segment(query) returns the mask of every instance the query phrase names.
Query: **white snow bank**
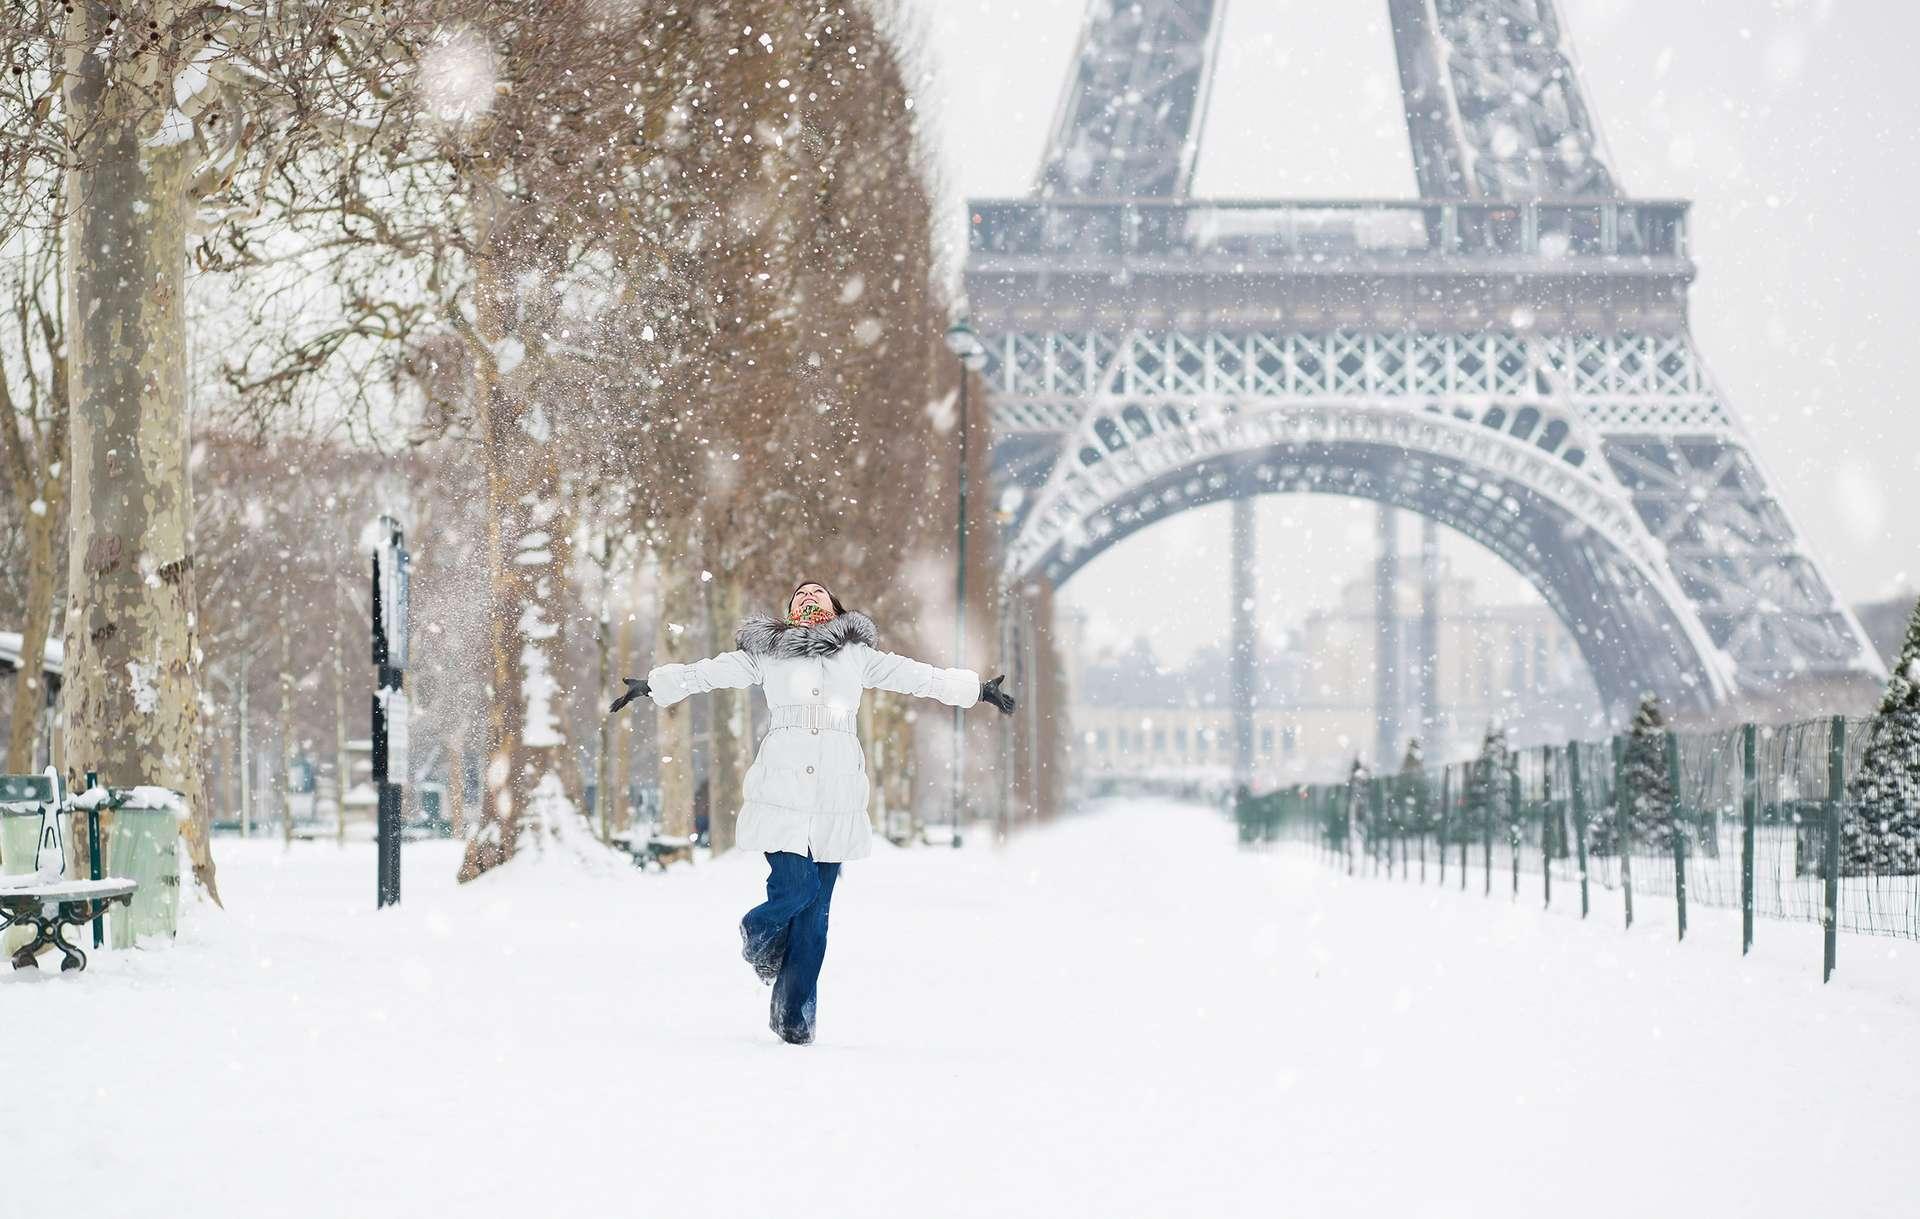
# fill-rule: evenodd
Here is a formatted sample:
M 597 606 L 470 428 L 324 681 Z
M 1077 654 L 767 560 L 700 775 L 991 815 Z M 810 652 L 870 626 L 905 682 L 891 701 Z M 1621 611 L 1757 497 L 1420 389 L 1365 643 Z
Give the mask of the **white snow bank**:
M 737 916 L 762 895 L 763 860 L 739 854 L 661 875 L 513 866 L 483 884 L 455 887 L 458 843 L 408 844 L 401 907 L 374 912 L 372 846 L 217 841 L 228 918 L 193 922 L 173 949 L 95 954 L 85 975 L 0 976 L 0 1007 L 12 1025 L 126 1051 L 90 1059 L 26 1052 L 8 1060 L 8 1094 L 52 1102 L 14 1132 L 18 1164 L 84 1163 L 86 1171 L 17 1173 L 5 1186 L 8 1212 L 163 1213 L 192 1197 L 196 1219 L 283 1214 L 386 1216 L 664 1215 L 1005 1216 L 1566 1216 L 1616 1219 L 1623 1197 L 1655 1199 L 1661 1215 L 1901 1215 L 1912 1199 L 1903 1164 L 1920 1089 L 1920 954 L 1913 945 L 1846 937 L 1835 983 L 1818 984 L 1818 928 L 1764 923 L 1753 957 L 1739 957 L 1737 921 L 1702 909 L 1684 946 L 1654 912 L 1628 935 L 1601 905 L 1592 919 L 1391 880 L 1351 880 L 1297 855 L 1245 855 L 1216 813 L 1167 805 L 1119 805 L 1076 817 L 1005 848 L 894 850 L 846 868 L 836 893 L 816 1046 L 786 1048 L 765 1031 L 766 992 L 738 958 Z M 543 1132 L 514 1155 L 493 1154 L 513 1128 Z M 218 1188 L 207 1189 L 206 1147 L 221 1147 Z

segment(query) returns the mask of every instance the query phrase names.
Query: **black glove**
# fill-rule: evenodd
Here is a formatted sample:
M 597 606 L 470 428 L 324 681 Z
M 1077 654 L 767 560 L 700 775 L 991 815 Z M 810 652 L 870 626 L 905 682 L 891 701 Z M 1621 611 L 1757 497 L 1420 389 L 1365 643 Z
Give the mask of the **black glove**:
M 1015 699 L 1011 694 L 1001 689 L 1001 684 L 1005 679 L 1003 674 L 983 683 L 980 690 L 980 701 L 990 703 L 995 706 L 1004 714 L 1012 715 L 1015 708 Z
M 636 699 L 650 694 L 648 683 L 644 680 L 628 677 L 623 679 L 627 688 L 625 693 L 613 701 L 609 709 L 609 714 L 617 713 L 628 704 Z

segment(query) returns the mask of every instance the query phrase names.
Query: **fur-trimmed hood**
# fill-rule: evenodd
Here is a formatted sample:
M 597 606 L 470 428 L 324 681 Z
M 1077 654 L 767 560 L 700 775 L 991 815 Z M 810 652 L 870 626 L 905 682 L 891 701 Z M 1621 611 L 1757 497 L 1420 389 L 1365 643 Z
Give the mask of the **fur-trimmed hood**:
M 740 649 L 757 658 L 799 659 L 830 657 L 851 644 L 875 645 L 878 631 L 871 619 L 863 613 L 849 610 L 818 626 L 810 626 L 777 620 L 769 616 L 756 616 L 746 619 L 736 631 L 736 643 Z

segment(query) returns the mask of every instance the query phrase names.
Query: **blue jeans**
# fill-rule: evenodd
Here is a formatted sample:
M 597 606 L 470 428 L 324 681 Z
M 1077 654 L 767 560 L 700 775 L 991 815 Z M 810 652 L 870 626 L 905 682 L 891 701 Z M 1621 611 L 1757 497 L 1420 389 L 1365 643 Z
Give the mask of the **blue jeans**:
M 764 979 L 773 981 L 770 1027 L 787 1042 L 805 1045 L 813 1040 L 819 974 L 824 960 L 831 897 L 841 864 L 814 862 L 810 857 L 788 852 L 767 853 L 770 869 L 767 881 L 767 900 L 749 911 L 740 922 L 744 956 Z

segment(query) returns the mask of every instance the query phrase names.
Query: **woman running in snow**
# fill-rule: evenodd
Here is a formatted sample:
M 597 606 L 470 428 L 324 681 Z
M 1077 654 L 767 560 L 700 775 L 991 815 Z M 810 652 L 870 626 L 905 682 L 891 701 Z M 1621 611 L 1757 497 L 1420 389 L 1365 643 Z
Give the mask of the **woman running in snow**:
M 830 901 L 841 863 L 866 857 L 872 849 L 867 807 L 869 783 L 855 721 L 864 689 L 882 689 L 966 708 L 985 700 L 1011 715 L 1015 699 L 1000 688 L 1003 676 L 984 683 L 974 671 L 945 669 L 876 649 L 876 627 L 866 615 L 848 611 L 822 584 L 807 581 L 792 592 L 783 621 L 758 616 L 743 622 L 736 635 L 738 650 L 692 663 L 659 665 L 642 680 L 626 678 L 627 691 L 610 708 L 614 713 L 643 694 L 664 708 L 690 695 L 722 688 L 763 687 L 771 726 L 745 779 L 736 837 L 737 847 L 765 852 L 770 865 L 766 901 L 747 913 L 740 925 L 744 956 L 764 982 L 773 984 L 770 1026 L 789 1044 L 808 1044 L 814 1035 L 817 979 L 824 959 Z

